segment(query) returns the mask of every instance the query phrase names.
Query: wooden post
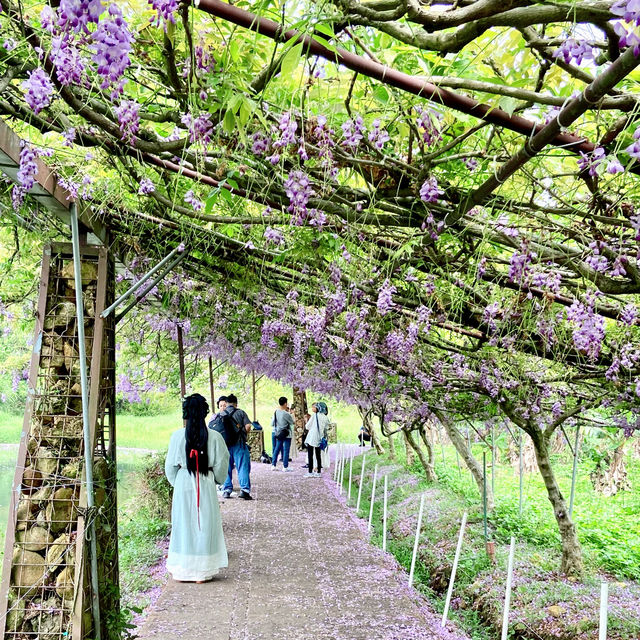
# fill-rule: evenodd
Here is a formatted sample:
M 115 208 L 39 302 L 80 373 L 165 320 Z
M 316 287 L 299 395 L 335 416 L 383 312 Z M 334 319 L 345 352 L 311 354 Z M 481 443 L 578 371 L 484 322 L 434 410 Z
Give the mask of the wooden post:
M 212 358 L 210 355 L 208 359 L 209 375 L 209 380 L 211 403 L 211 413 L 215 414 L 217 409 L 216 405 L 215 396 L 215 387 L 214 389 L 213 375 Z
M 512 580 L 514 559 L 515 543 L 515 538 L 512 536 L 511 538 L 507 574 L 507 579 L 505 595 L 505 602 L 504 607 L 501 640 L 507 640 L 508 632 L 509 613 L 510 605 L 510 600 Z
M 411 563 L 410 569 L 409 580 L 409 587 L 411 587 L 413 583 L 414 573 L 420 536 L 422 519 L 423 515 L 425 499 L 425 495 L 423 493 L 421 497 L 417 523 L 416 532 Z
M 363 483 L 365 475 L 366 453 L 363 456 L 361 470 L 360 478 L 360 482 L 356 506 L 356 514 L 360 513 L 359 512 L 362 492 Z
M 378 465 L 376 463 L 374 470 L 373 478 L 372 491 L 370 502 L 370 506 L 368 524 L 368 530 L 370 533 L 372 526 L 372 520 L 373 512 L 375 497 L 376 486 Z
M 455 577 L 459 560 L 463 538 L 464 531 L 467 519 L 467 513 L 466 510 L 463 514 L 459 536 L 454 559 L 453 565 L 446 598 L 444 611 L 441 622 L 441 626 L 443 629 L 446 625 L 450 603 L 454 584 Z
M 186 394 L 185 364 L 184 363 L 183 335 L 182 328 L 180 324 L 178 324 L 177 329 L 177 333 L 178 351 L 179 359 L 180 381 L 181 395 L 183 399 Z

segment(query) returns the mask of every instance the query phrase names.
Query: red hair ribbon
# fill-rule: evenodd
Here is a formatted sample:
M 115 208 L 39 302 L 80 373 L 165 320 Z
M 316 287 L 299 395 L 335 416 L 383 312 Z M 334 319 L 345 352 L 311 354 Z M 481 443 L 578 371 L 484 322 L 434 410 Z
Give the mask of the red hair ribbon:
M 195 453 L 196 463 L 197 490 L 197 503 L 198 525 L 200 531 L 200 496 L 199 463 L 199 452 L 195 449 L 191 449 L 189 458 L 193 458 Z

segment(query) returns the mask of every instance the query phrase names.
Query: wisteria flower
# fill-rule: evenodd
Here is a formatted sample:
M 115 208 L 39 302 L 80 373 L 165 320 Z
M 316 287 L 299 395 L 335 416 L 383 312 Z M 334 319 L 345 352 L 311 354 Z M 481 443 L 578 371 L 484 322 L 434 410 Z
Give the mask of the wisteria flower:
M 29 72 L 28 77 L 21 85 L 26 92 L 25 100 L 32 110 L 37 114 L 51 103 L 54 87 L 49 77 L 41 67 Z
M 443 193 L 439 188 L 437 180 L 434 176 L 431 176 L 425 180 L 420 189 L 420 197 L 423 202 L 428 203 L 435 203 Z

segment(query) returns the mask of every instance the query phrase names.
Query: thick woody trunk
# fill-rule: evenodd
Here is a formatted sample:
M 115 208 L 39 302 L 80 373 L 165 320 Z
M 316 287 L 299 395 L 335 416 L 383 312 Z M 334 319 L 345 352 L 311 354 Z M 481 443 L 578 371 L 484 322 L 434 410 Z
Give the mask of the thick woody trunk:
M 403 430 L 403 434 L 405 446 L 406 459 L 406 463 L 408 467 L 412 467 L 415 461 L 415 442 L 410 442 L 409 435 L 407 431 Z
M 395 460 L 396 458 L 395 445 L 392 434 L 391 435 L 387 437 L 388 445 L 388 452 L 390 459 Z
M 360 406 L 358 406 L 358 411 L 361 417 L 363 424 L 368 430 L 371 435 L 371 439 L 372 445 L 375 449 L 378 455 L 382 455 L 384 451 L 376 432 L 372 420 L 371 421 L 372 412 L 366 410 Z
M 539 432 L 533 432 L 533 439 L 539 470 L 547 490 L 548 498 L 552 505 L 561 536 L 562 550 L 561 571 L 567 575 L 580 576 L 583 571 L 583 564 L 581 547 L 577 534 L 576 528 L 569 515 L 567 504 L 556 481 L 549 457 L 549 439 Z
M 305 390 L 300 389 L 293 387 L 293 395 L 292 412 L 294 419 L 294 428 L 296 445 L 298 450 L 302 449 L 303 434 L 306 423 L 305 415 L 308 411 L 306 394 Z
M 425 428 L 421 426 L 419 433 L 427 451 L 425 471 L 427 478 L 430 482 L 437 482 L 437 477 L 435 471 L 435 457 L 434 448 Z
M 427 456 L 414 437 L 413 432 L 404 430 L 403 433 L 407 446 L 410 447 L 417 456 L 425 472 L 427 478 L 430 482 L 434 482 L 436 479 L 432 464 L 430 464 L 429 457 Z
M 473 478 L 477 485 L 481 496 L 483 493 L 483 471 L 481 465 L 474 457 L 468 445 L 466 439 L 453 424 L 452 422 L 444 418 L 442 414 L 437 415 L 443 425 L 453 445 L 471 473 Z M 494 507 L 494 499 L 490 484 L 488 482 L 486 487 L 487 507 L 491 511 Z

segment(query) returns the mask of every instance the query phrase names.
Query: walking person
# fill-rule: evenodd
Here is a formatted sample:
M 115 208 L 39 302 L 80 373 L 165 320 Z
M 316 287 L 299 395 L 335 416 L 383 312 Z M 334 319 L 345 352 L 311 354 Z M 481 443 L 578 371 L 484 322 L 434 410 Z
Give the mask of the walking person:
M 222 414 L 227 407 L 227 396 L 220 396 L 217 401 L 216 404 L 218 411 L 212 418 L 209 423 L 209 429 L 213 429 L 213 426 L 216 420 L 217 419 L 222 416 Z
M 241 489 L 239 497 L 246 500 L 252 500 L 251 491 L 250 475 L 251 467 L 250 452 L 247 442 L 247 435 L 253 426 L 246 412 L 237 407 L 238 400 L 234 394 L 228 394 L 227 399 L 227 406 L 221 416 L 231 418 L 235 433 L 230 435 L 227 428 L 228 437 L 235 435 L 226 441 L 229 453 L 228 475 L 223 487 L 223 497 L 227 499 L 232 497 L 233 485 L 232 474 L 234 466 L 237 470 L 238 483 Z M 225 423 L 229 421 L 225 418 Z
M 222 437 L 217 433 L 208 429 L 205 422 L 209 408 L 204 396 L 193 394 L 183 400 L 183 417 L 187 425 L 171 435 L 165 466 L 165 473 L 173 489 L 171 516 L 172 524 L 167 564 L 167 570 L 176 581 L 191 582 L 203 582 L 211 579 L 220 569 L 228 566 L 228 559 L 215 483 L 223 483 L 229 465 L 229 453 Z
M 272 427 L 272 442 L 274 443 L 272 457 L 272 469 L 274 472 L 277 468 L 277 463 L 278 455 L 281 455 L 283 463 L 283 472 L 290 472 L 294 470 L 289 468 L 289 456 L 294 430 L 294 423 L 293 416 L 289 412 L 288 399 L 283 396 L 278 399 L 279 407 L 274 413 L 271 425 Z
M 305 440 L 305 444 L 307 448 L 308 460 L 308 471 L 305 477 L 321 477 L 322 463 L 321 458 L 322 450 L 321 446 L 324 440 L 325 447 L 327 440 L 329 419 L 327 414 L 320 411 L 327 406 L 323 403 L 313 403 L 311 408 L 312 412 L 311 416 L 306 426 L 308 433 Z M 317 472 L 313 473 L 314 463 L 315 456 Z

